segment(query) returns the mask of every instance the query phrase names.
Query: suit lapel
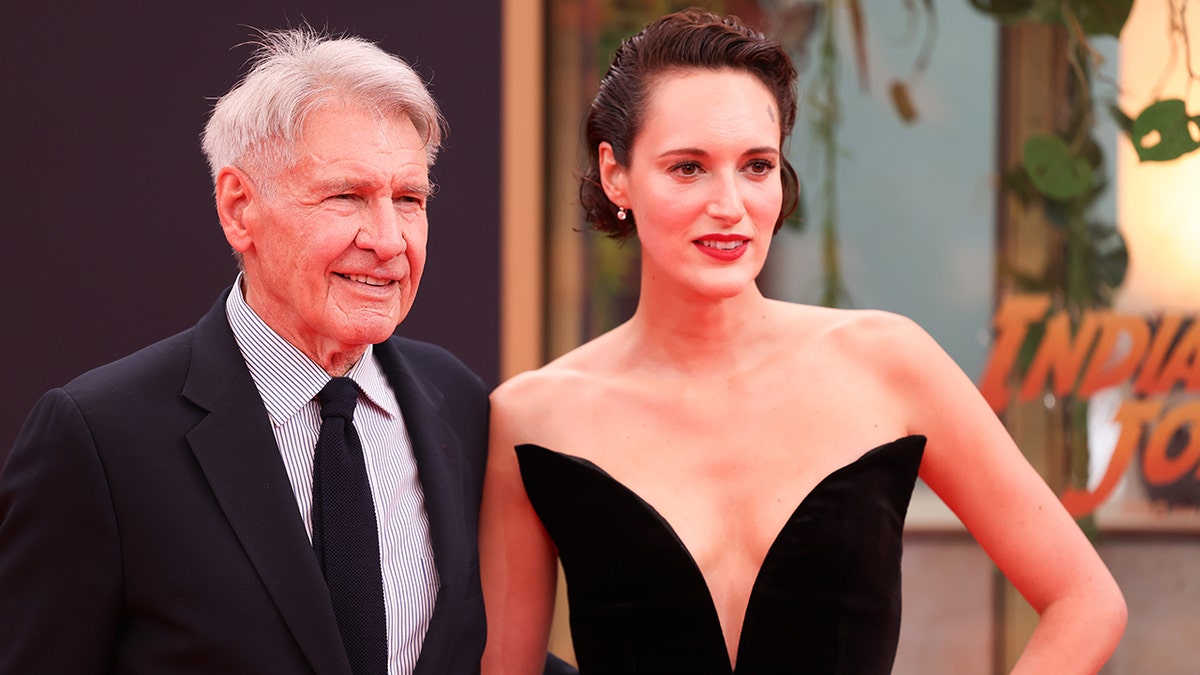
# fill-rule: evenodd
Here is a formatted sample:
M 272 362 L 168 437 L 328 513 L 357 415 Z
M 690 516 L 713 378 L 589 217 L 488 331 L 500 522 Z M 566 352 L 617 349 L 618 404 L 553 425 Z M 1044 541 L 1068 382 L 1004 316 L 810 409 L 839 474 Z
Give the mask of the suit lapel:
M 410 437 L 422 487 L 435 560 L 441 583 L 434 610 L 415 673 L 443 672 L 458 632 L 459 613 L 454 609 L 463 607 L 469 570 L 466 542 L 472 541 L 476 534 L 465 531 L 462 461 L 458 437 L 440 412 L 442 394 L 431 381 L 421 379 L 393 340 L 376 346 L 375 352 L 394 390 Z
M 317 673 L 349 673 L 349 667 L 327 591 L 300 516 L 264 406 L 235 341 L 224 312 L 225 294 L 196 327 L 191 367 L 182 394 L 210 412 L 187 436 L 193 451 L 235 533 L 305 655 Z

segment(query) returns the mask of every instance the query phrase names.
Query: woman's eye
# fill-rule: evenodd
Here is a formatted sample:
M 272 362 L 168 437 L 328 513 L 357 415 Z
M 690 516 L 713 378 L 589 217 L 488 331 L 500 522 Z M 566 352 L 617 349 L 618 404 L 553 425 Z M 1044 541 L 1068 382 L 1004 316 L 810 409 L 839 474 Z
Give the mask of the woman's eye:
M 699 164 L 692 162 L 683 162 L 672 167 L 672 172 L 684 177 L 692 177 L 698 175 L 702 170 Z
M 754 160 L 749 163 L 748 168 L 751 173 L 757 175 L 764 175 L 775 169 L 775 164 L 768 160 L 762 159 L 764 160 Z

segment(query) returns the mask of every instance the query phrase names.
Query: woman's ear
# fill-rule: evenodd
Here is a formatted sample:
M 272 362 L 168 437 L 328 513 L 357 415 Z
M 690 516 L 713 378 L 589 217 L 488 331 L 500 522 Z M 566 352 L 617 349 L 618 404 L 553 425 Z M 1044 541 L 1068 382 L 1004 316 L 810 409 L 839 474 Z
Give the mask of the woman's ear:
M 227 166 L 219 171 L 215 183 L 216 208 L 225 237 L 232 248 L 239 253 L 245 253 L 253 244 L 253 230 L 250 221 L 258 195 L 247 175 L 237 167 Z
M 600 143 L 598 147 L 598 169 L 602 186 L 611 203 L 628 208 L 627 186 L 628 176 L 628 170 L 618 162 L 611 144 L 606 141 Z

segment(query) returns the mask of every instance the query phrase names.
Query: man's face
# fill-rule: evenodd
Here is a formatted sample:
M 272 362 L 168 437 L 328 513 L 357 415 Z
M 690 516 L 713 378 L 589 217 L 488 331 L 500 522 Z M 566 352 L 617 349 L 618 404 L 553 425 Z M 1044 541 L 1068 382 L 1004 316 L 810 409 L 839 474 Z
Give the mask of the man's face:
M 297 164 L 264 181 L 247 176 L 245 208 L 241 211 L 244 237 L 230 236 L 232 246 L 243 253 L 246 301 L 269 326 L 332 374 L 352 366 L 368 345 L 386 340 L 411 309 L 425 263 L 427 232 L 426 206 L 430 188 L 424 143 L 408 117 L 380 118 L 358 107 L 333 104 L 316 109 L 309 117 L 299 143 Z

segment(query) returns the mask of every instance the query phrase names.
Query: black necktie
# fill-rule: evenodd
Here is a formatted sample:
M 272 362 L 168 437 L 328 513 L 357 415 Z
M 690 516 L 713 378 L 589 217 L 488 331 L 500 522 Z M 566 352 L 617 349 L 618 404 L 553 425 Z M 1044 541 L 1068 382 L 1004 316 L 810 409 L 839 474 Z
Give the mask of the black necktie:
M 357 385 L 348 377 L 335 377 L 318 393 L 322 422 L 314 456 L 312 499 L 313 547 L 327 584 L 344 644 L 355 675 L 387 673 L 387 640 L 378 536 L 374 508 L 360 440 L 352 422 L 358 394 Z

